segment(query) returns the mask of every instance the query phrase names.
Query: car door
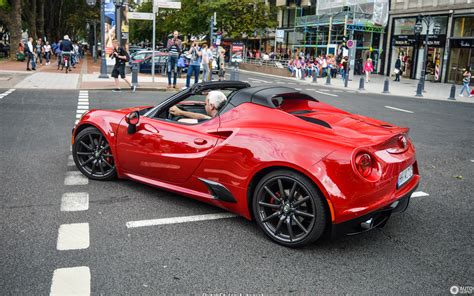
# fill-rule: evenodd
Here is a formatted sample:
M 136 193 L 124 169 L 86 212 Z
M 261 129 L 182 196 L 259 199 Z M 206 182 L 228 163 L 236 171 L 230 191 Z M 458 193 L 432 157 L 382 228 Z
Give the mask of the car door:
M 121 169 L 128 173 L 160 181 L 179 184 L 186 182 L 209 152 L 215 147 L 218 137 L 216 133 L 219 126 L 219 118 L 216 117 L 204 122 L 192 125 L 154 118 L 141 117 L 134 134 L 128 134 L 128 124 L 123 120 L 119 126 L 117 134 L 117 145 L 116 150 Z

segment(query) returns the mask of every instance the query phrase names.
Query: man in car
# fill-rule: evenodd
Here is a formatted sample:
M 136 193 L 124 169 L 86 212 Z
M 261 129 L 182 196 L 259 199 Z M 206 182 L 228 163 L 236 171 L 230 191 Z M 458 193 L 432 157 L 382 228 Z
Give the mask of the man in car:
M 175 116 L 181 116 L 192 119 L 209 119 L 215 117 L 223 106 L 224 106 L 227 101 L 226 96 L 220 91 L 211 91 L 206 95 L 205 106 L 205 110 L 207 115 L 199 113 L 191 112 L 182 110 L 175 106 L 172 106 L 169 110 L 170 113 Z

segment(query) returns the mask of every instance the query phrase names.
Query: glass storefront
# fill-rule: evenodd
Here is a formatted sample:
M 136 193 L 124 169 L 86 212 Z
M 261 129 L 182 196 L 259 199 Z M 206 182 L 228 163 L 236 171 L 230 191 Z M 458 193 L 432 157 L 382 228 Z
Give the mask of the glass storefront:
M 390 73 L 394 73 L 394 68 L 397 57 L 400 57 L 401 63 L 402 77 L 417 79 L 420 77 L 423 67 L 423 61 L 425 50 L 426 25 L 423 21 L 423 28 L 420 35 L 415 34 L 414 29 L 417 17 L 411 17 L 407 18 L 394 19 L 394 28 L 392 36 L 391 62 Z M 433 25 L 430 26 L 428 38 L 428 46 L 426 58 L 426 80 L 431 81 L 441 81 L 441 72 L 443 60 L 444 48 L 446 40 L 447 26 L 448 16 L 433 16 L 433 21 L 440 25 L 440 33 L 436 35 L 433 32 Z
M 454 20 L 453 36 L 450 41 L 449 63 L 447 81 L 450 83 L 454 83 L 461 84 L 463 79 L 463 73 L 469 65 L 474 70 L 474 16 L 464 16 L 462 17 L 456 17 Z

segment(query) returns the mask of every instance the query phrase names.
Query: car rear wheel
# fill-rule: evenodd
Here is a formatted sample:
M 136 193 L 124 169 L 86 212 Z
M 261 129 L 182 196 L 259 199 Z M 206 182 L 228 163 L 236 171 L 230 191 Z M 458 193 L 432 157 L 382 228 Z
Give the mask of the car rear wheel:
M 280 244 L 290 247 L 298 247 L 303 246 L 315 241 L 320 238 L 324 231 L 326 223 L 327 211 L 321 196 L 313 182 L 303 175 L 289 170 L 278 170 L 269 173 L 262 178 L 256 187 L 253 199 L 253 213 L 258 225 L 265 233 L 270 238 Z
M 116 172 L 114 158 L 108 142 L 101 132 L 97 129 L 93 127 L 88 127 L 81 131 L 75 138 L 73 148 L 73 158 L 78 169 L 86 176 L 91 179 L 100 180 L 110 180 L 116 177 Z

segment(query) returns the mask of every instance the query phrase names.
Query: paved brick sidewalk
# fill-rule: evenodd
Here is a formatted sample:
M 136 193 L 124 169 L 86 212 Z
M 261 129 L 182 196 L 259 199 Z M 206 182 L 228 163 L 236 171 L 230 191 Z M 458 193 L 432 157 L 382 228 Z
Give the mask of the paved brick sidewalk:
M 353 80 L 348 82 L 348 88 L 344 87 L 344 82 L 341 78 L 331 79 L 331 85 L 326 85 L 326 78 L 318 78 L 316 83 L 312 82 L 312 78 L 309 78 L 302 80 L 290 77 L 286 77 L 267 74 L 243 70 L 240 70 L 241 72 L 255 74 L 265 76 L 271 78 L 285 79 L 302 84 L 323 86 L 327 88 L 341 89 L 354 91 L 358 93 L 374 93 L 382 95 L 388 95 L 426 99 L 448 101 L 452 84 L 425 82 L 425 88 L 426 92 L 423 93 L 423 97 L 416 97 L 416 92 L 418 80 L 407 79 L 403 79 L 399 82 L 393 81 L 393 77 L 389 77 L 380 75 L 372 75 L 371 79 L 369 83 L 365 83 L 364 90 L 359 90 L 359 81 L 361 76 L 356 76 Z M 460 85 L 456 85 L 455 101 L 474 103 L 474 97 L 460 97 L 459 94 L 461 87 Z M 383 94 L 384 82 L 387 77 L 389 80 L 389 94 Z

